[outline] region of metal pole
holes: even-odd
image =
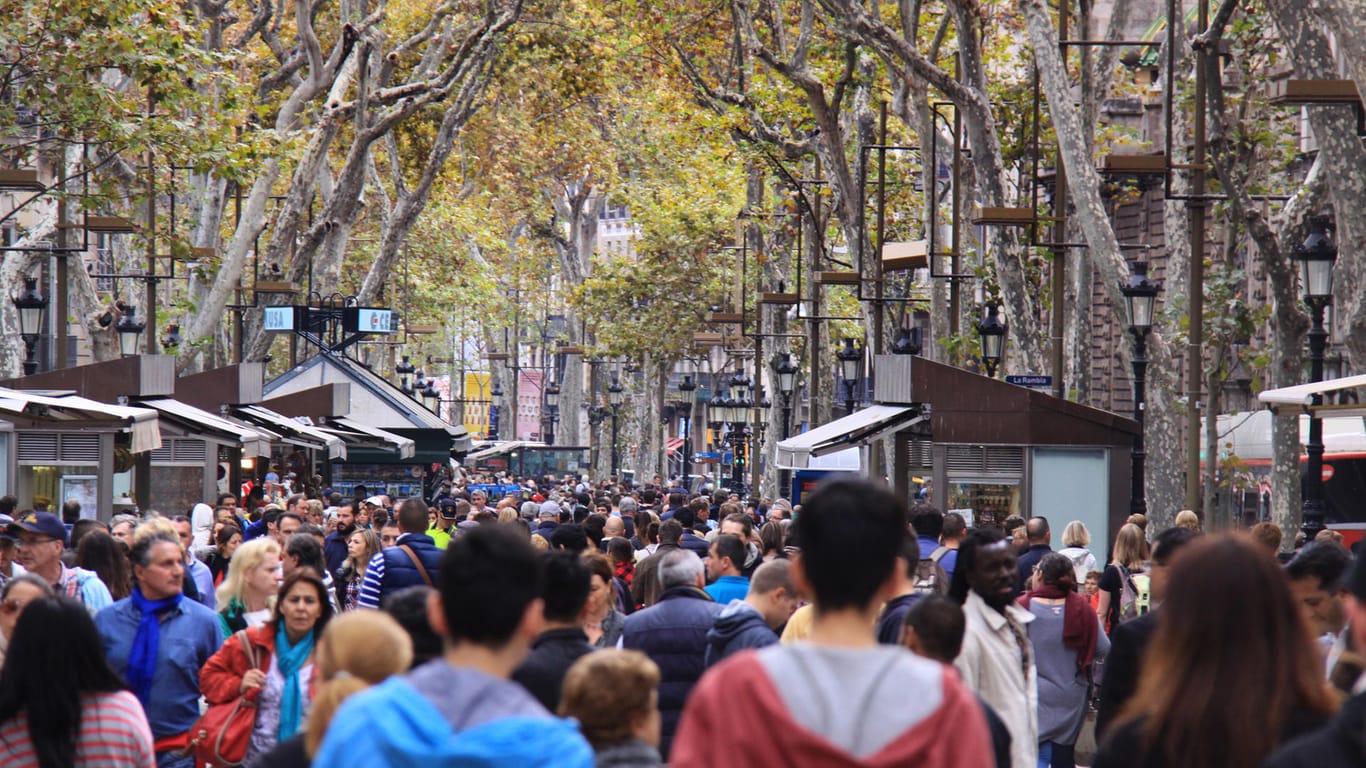
[[[1134,418],[1138,425],[1131,456],[1131,468],[1132,466],[1130,513],[1147,515],[1145,492],[1145,471],[1146,455],[1144,437],[1144,422],[1146,391],[1146,369],[1148,361],[1146,357],[1146,343],[1147,329],[1130,328],[1135,340],[1135,352],[1132,362],[1132,367],[1134,382]]]
[[[1324,448],[1322,432],[1322,421],[1316,409],[1310,413],[1308,440],[1306,444],[1307,462],[1302,495],[1302,529],[1308,541],[1313,541],[1316,534],[1324,528],[1327,509],[1323,483],[1323,460]],[[1322,382],[1327,333],[1324,324],[1325,309],[1328,301],[1322,298],[1306,299],[1310,305],[1313,322],[1308,335],[1310,350],[1310,383]],[[1322,395],[1317,393],[1312,396],[1311,406],[1322,405]]]
[[[613,477],[619,481],[620,476],[619,461],[618,438],[618,419],[619,405],[613,404],[611,407],[612,414],[611,447],[611,455],[612,473]]]
[[[782,421],[781,429],[782,439],[786,441],[790,436],[791,414],[792,410],[791,405],[792,393],[783,392]],[[790,470],[783,469],[780,473],[779,484],[780,486],[777,491],[777,496],[781,497],[788,493],[791,483]]]

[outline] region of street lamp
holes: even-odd
[[[682,418],[683,416],[682,472],[684,479],[684,486],[688,488],[688,482],[691,471],[691,444],[690,425],[692,414],[694,393],[696,389],[696,385],[691,374],[684,374],[678,385],[678,389],[683,398]]]
[[[1322,382],[1327,333],[1324,322],[1325,309],[1332,301],[1333,268],[1338,252],[1329,232],[1330,222],[1327,217],[1310,217],[1310,234],[1302,243],[1294,248],[1291,257],[1299,264],[1302,298],[1310,310],[1312,322],[1308,335],[1310,354],[1310,383]],[[1310,542],[1323,527],[1327,511],[1323,483],[1323,452],[1322,422],[1316,409],[1311,409],[1308,440],[1306,444],[1307,462],[1302,489],[1302,530]],[[1311,406],[1319,406],[1323,402],[1321,393],[1312,395]]]
[[[612,424],[611,436],[611,458],[612,474],[614,478],[620,478],[618,439],[619,411],[623,401],[623,388],[615,377],[608,389],[608,393]]]
[[[898,330],[898,335],[891,345],[891,353],[899,355],[918,355],[922,353],[921,329],[917,327],[903,327]]]
[[[503,403],[504,393],[501,387],[500,383],[494,383],[490,391],[490,395],[492,403],[489,433],[492,439],[497,439],[499,431],[499,416]]]
[[[1134,418],[1138,425],[1131,456],[1131,488],[1130,513],[1147,515],[1145,493],[1145,469],[1146,457],[1144,432],[1146,396],[1146,338],[1153,324],[1155,306],[1160,287],[1147,277],[1148,266],[1146,262],[1138,261],[1133,265],[1129,280],[1119,287],[1126,303],[1129,317],[1129,330],[1135,341],[1135,350],[1132,362],[1134,397]]]
[[[404,354],[399,364],[395,366],[395,373],[399,374],[400,378],[400,390],[411,397],[414,390],[410,387],[408,377],[413,374],[416,370],[415,366],[410,361],[410,356]]]
[[[853,414],[856,407],[856,391],[863,355],[863,350],[857,347],[853,338],[845,338],[843,347],[835,354],[840,363],[843,381],[847,391],[846,401],[848,413]]]
[[[36,373],[38,364],[34,357],[35,348],[41,332],[43,317],[50,301],[38,291],[37,278],[23,277],[24,288],[17,296],[13,296],[11,300],[19,315],[21,336],[27,353],[22,368],[25,376]]]
[[[137,355],[139,338],[145,327],[145,323],[136,319],[135,314],[136,307],[132,305],[123,305],[123,314],[116,325],[120,347],[121,355],[125,357]]]
[[[787,439],[790,435],[791,409],[791,398],[795,388],[799,366],[793,361],[791,353],[783,353],[775,358],[771,366],[777,378],[778,388],[782,398],[782,439]]]
[[[560,389],[558,385],[552,381],[547,386],[545,390],[545,401],[547,409],[547,428],[546,441],[547,445],[553,445],[555,424],[558,414],[558,408]]]
[[[419,394],[423,399],[423,404],[430,410],[439,417],[440,413],[440,394],[434,387],[434,378],[426,381],[425,385]]]
[[[1002,359],[1004,339],[1007,331],[1007,325],[999,319],[997,306],[993,304],[987,306],[988,314],[977,326],[981,344],[981,359],[987,370],[988,377],[994,378],[998,367]]]

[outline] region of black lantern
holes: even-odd
[[[135,313],[136,307],[132,305],[124,305],[123,314],[115,326],[119,340],[121,355],[125,357],[136,355],[138,350],[139,337],[145,328],[145,323],[136,319]]]
[[[495,383],[492,387],[490,392],[493,407],[500,407],[503,405],[504,393],[499,383]]]
[[[559,386],[553,381],[547,385],[545,392],[545,399],[547,407],[552,409],[557,408],[559,403],[558,399],[561,391]]]
[[[12,297],[12,303],[19,315],[20,329],[21,335],[28,336],[38,336],[41,332],[44,313],[50,301],[39,292],[36,278],[23,277],[24,288],[18,295]]]
[[[434,379],[428,379],[420,393],[426,407],[439,415],[439,408],[440,394],[434,385]]]
[[[981,358],[987,369],[987,375],[993,378],[1002,359],[1004,339],[1007,331],[1007,325],[1000,320],[997,305],[987,305],[988,315],[978,324],[977,329],[981,343]]]
[[[1130,322],[1130,328],[1143,333],[1148,332],[1153,325],[1156,301],[1160,286],[1148,279],[1148,266],[1146,262],[1138,261],[1133,264],[1131,273],[1127,282],[1121,286],[1120,290],[1126,301]]]
[[[836,354],[836,358],[840,361],[841,373],[846,390],[846,402],[848,413],[852,414],[856,407],[856,390],[863,359],[863,350],[857,347],[854,338],[845,338],[843,347]]]
[[[1338,249],[1331,239],[1329,218],[1317,216],[1310,219],[1310,233],[1304,241],[1293,249],[1291,258],[1298,263],[1301,285],[1302,296],[1307,303],[1317,300],[1331,300],[1333,285],[1333,268],[1338,255]]]
[[[43,319],[49,300],[38,291],[36,278],[23,277],[24,288],[18,295],[12,297],[12,302],[19,315],[21,337],[24,342],[26,352],[23,368],[24,375],[31,375],[37,372],[37,361],[34,357],[35,348],[41,332]]]
[[[614,408],[620,407],[623,403],[623,395],[624,391],[618,380],[614,379],[608,388],[609,404]]]
[[[796,379],[800,369],[794,361],[790,353],[784,353],[773,361],[772,368],[777,377],[779,391],[785,396],[790,396],[795,389]]]
[[[409,378],[416,370],[415,366],[411,363],[409,355],[403,355],[400,364],[395,366],[395,371],[400,377],[400,388],[405,394],[412,395],[414,390],[409,383]]]
[[[891,353],[899,355],[918,355],[922,352],[921,331],[920,327],[903,327],[899,329],[897,337],[891,345]]]

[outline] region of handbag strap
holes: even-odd
[[[247,630],[243,629],[235,633],[238,640],[241,645],[246,656],[250,663],[250,668],[255,669],[260,667],[254,647],[250,642],[247,636]]]
[[[422,562],[409,545],[405,543],[398,546],[409,558],[419,571],[422,579],[428,587],[434,587],[433,582],[427,570]]]

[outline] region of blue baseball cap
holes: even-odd
[[[67,541],[67,529],[59,517],[49,512],[28,512],[8,526],[8,530],[12,533],[16,533],[20,530],[48,537],[60,541],[65,545]]]

